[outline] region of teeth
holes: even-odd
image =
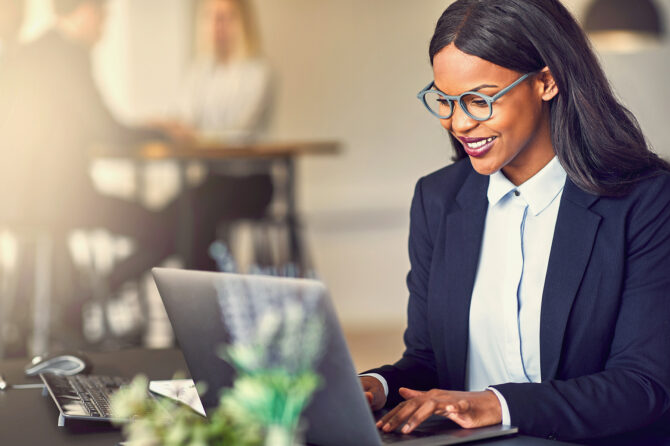
[[[495,139],[495,137],[491,137],[484,140],[481,140],[475,143],[467,143],[468,147],[472,149],[476,149],[481,147],[491,142]]]

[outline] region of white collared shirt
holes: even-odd
[[[175,108],[179,120],[195,128],[201,137],[207,140],[222,141],[236,141],[251,136],[256,136],[264,130],[263,114],[270,106],[270,71],[266,63],[260,59],[235,60],[227,63],[218,63],[213,60],[206,59],[195,63],[190,70]]]
[[[474,285],[469,315],[469,333],[466,372],[466,391],[492,390],[501,401],[503,424],[510,425],[510,415],[505,399],[492,385],[513,382],[541,382],[540,353],[540,317],[543,289],[560,202],[566,179],[566,173],[555,156],[544,168],[520,186],[515,186],[499,171],[491,175],[487,195],[489,203],[482,241],[480,258]],[[370,374],[381,381],[388,395],[387,381],[379,374]]]
[[[540,316],[543,291],[553,236],[566,175],[556,157],[540,171],[517,188],[499,171],[491,175],[487,195],[489,203],[484,229],[480,258],[474,285],[469,315],[469,334],[466,376],[466,391],[481,391],[492,385],[510,382],[541,382],[540,353]],[[509,424],[510,417],[505,400],[495,389],[491,389],[499,398],[503,411],[503,424]]]

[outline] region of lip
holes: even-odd
[[[467,145],[468,143],[472,144],[480,141],[488,139],[490,137],[480,138],[457,137],[461,142],[464,149],[467,154],[472,157],[481,157],[487,154],[491,149],[495,143],[498,137],[496,137],[489,143],[475,149],[471,148]]]

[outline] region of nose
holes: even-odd
[[[441,120],[442,126],[447,130],[459,134],[465,134],[480,124],[475,120],[466,114],[459,105],[455,105],[452,116],[448,119]]]

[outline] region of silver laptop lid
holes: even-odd
[[[235,372],[218,354],[220,346],[232,340],[234,330],[231,324],[241,324],[244,311],[258,312],[264,307],[275,305],[279,299],[295,298],[311,300],[304,308],[323,321],[325,335],[323,350],[315,370],[323,379],[323,385],[314,395],[304,414],[307,424],[306,440],[310,443],[326,446],[356,445],[375,446],[382,444],[368,407],[326,288],[322,283],[312,280],[154,268],[152,271],[174,331],[194,381],[207,383],[207,392],[200,397],[207,412],[218,405],[220,389],[232,386]],[[222,308],[236,315],[226,317]],[[243,303],[238,309],[230,308],[237,303]],[[254,317],[249,314],[248,323]]]

